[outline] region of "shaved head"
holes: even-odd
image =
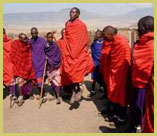
[[[31,30],[31,32],[32,38],[36,40],[38,37],[38,29],[36,27],[32,27]]]
[[[150,32],[154,32],[154,17],[150,16],[146,16],[142,18],[141,18],[138,23],[138,31],[140,36],[146,33]]]
[[[105,40],[109,41],[113,41],[114,39],[114,37],[117,33],[118,32],[117,29],[112,26],[108,26],[103,29],[103,33]]]
[[[80,12],[80,11],[77,7],[73,7],[70,11],[70,21],[74,21],[75,19],[79,18]]]
[[[112,26],[108,26],[104,28],[103,31],[104,32],[105,32],[115,35],[117,34],[117,29]]]
[[[34,31],[38,32],[38,29],[36,27],[32,27],[31,30],[31,32]]]
[[[23,43],[24,44],[26,44],[28,42],[28,38],[26,34],[22,33],[20,33],[19,36],[19,41]]]

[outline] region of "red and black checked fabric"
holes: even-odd
[[[12,45],[11,49],[12,49],[11,57],[12,57],[13,66],[13,70],[14,76],[20,77],[26,79],[35,79],[35,74],[32,64],[32,57],[31,48],[29,43],[25,44],[21,43],[19,40],[15,40]]]

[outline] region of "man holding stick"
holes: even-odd
[[[47,40],[47,44],[45,50],[46,57],[48,62],[47,69],[47,75],[52,87],[55,92],[57,100],[57,104],[60,104],[61,102],[60,98],[61,84],[60,65],[61,67],[61,53],[59,48],[57,44],[53,40],[53,38],[56,39],[52,36],[54,35],[50,32],[48,32],[46,36]]]
[[[45,59],[45,54],[44,50],[46,46],[46,40],[43,38],[38,36],[38,29],[36,27],[32,27],[34,28],[31,28],[31,32],[32,38],[31,37],[30,42],[32,49],[32,59],[35,72],[36,80],[37,78],[38,89],[41,90],[42,83],[44,79],[43,78],[44,69],[45,63],[46,57]],[[46,102],[47,101],[46,97],[43,97],[43,102]],[[41,98],[38,96],[35,98],[38,100]]]

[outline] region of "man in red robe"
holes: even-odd
[[[61,84],[63,88],[63,98],[65,99],[69,98],[70,95],[70,98],[72,93],[71,88],[71,83],[70,82],[66,76],[66,74],[64,74],[63,66],[64,62],[64,60],[65,54],[64,56],[66,45],[65,47],[64,41],[64,37],[65,29],[64,27],[61,31],[61,37],[57,42],[58,46],[59,45],[61,52],[62,56],[61,60],[62,58],[62,63],[60,68],[61,78]]]
[[[70,19],[66,22],[65,29],[64,39],[65,47],[65,58],[63,63],[63,69],[64,73],[70,82],[72,86],[73,93],[70,102],[71,104],[75,102],[73,101],[79,101],[82,93],[79,84],[83,82],[84,78],[85,75],[93,70],[94,65],[88,51],[88,44],[89,40],[87,28],[84,22],[83,22],[79,19],[80,11],[78,8],[75,7],[70,10]]]
[[[12,69],[13,65],[11,59],[11,49],[12,41],[9,37],[8,39],[5,29],[3,27],[3,81],[4,85],[9,86],[10,86],[13,78],[13,73]]]
[[[111,26],[108,26],[104,28],[103,32],[105,41],[104,41],[101,52],[100,63],[100,70],[103,76],[104,81],[107,87],[107,95],[110,102],[109,108],[112,104],[114,110],[112,116],[114,115],[114,117],[120,121],[124,122],[125,112],[126,103],[126,96],[127,90],[126,92],[127,83],[128,71],[130,66],[131,54],[131,50],[128,42],[125,38],[118,34],[117,33],[117,29]],[[112,112],[107,110],[106,112],[110,113]]]
[[[13,64],[11,58],[11,50],[12,40],[9,38],[8,37],[4,28],[3,29],[3,83],[5,86],[6,87],[9,89],[9,94],[10,92],[11,96],[10,98],[16,99],[15,92],[15,83],[13,79]]]
[[[133,53],[132,73],[132,82],[134,90],[133,91],[133,96],[134,98],[132,104],[132,110],[130,111],[134,112],[131,114],[133,118],[132,121],[133,125],[137,130],[137,131],[141,130],[145,132],[153,132],[154,130],[154,100],[153,102],[154,96],[154,81],[153,79],[154,75],[153,71],[154,57],[154,17],[150,16],[146,16],[142,18],[141,18],[138,23],[138,29],[139,39],[134,46]],[[150,126],[146,128],[145,126]],[[144,118],[145,115],[145,120]]]
[[[32,86],[30,81],[35,79],[35,73],[32,64],[32,56],[30,42],[29,44],[28,39],[26,35],[27,34],[21,33],[19,35],[19,39],[14,41],[12,45],[12,50],[11,54],[13,65],[13,72],[14,76],[18,82],[19,86],[19,95],[20,95],[18,99],[19,99],[18,106],[21,106],[24,102],[23,96],[27,96],[26,95],[30,96],[32,91]]]

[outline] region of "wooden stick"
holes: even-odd
[[[42,79],[42,83],[40,96],[39,105],[39,110],[41,108],[42,102],[42,98],[44,87],[44,80],[46,69],[47,64],[47,60],[46,58],[44,69],[44,71]]]

